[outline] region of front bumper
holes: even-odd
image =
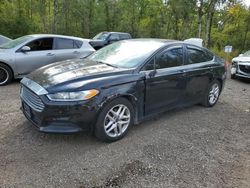
[[[243,78],[250,79],[250,63],[241,63],[233,62],[233,64],[231,68],[231,74],[236,76],[237,77]]]
[[[53,104],[51,105],[45,104],[45,107],[42,112],[38,112],[33,109],[22,99],[22,105],[21,109],[26,118],[36,127],[39,131],[47,133],[73,133],[85,131],[91,131],[95,123],[97,111],[95,107],[82,104],[59,104],[61,105]]]
[[[36,127],[39,131],[47,133],[72,133],[84,131],[91,131],[96,122],[97,112],[100,110],[95,100],[82,101],[70,102],[57,102],[51,101],[46,97],[47,91],[36,83],[26,78],[21,81],[21,102],[22,104],[21,109],[26,118]]]

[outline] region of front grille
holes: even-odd
[[[250,74],[250,65],[239,65],[239,69],[243,72],[249,74]]]
[[[42,101],[38,95],[37,95],[27,88],[23,86],[21,89],[21,97],[25,102],[26,103],[34,110],[38,112],[42,112],[45,106],[44,105]]]

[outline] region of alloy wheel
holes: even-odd
[[[211,88],[209,92],[208,99],[208,100],[210,104],[211,105],[215,104],[218,99],[220,91],[220,86],[216,83],[214,83]]]
[[[0,85],[4,84],[8,81],[9,77],[9,74],[7,70],[1,67],[0,68]]]
[[[127,129],[130,123],[131,119],[131,115],[130,111],[128,107],[122,104],[120,104],[111,108],[107,113],[104,119],[104,127],[105,133],[109,136],[114,138],[117,137],[121,136]]]

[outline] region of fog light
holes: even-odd
[[[236,74],[236,69],[237,68],[233,67],[231,69],[231,74]]]

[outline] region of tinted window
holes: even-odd
[[[74,41],[74,48],[81,48],[81,47],[83,43],[83,41],[75,40]]]
[[[74,47],[74,40],[70,39],[60,38],[56,38],[55,45],[55,49],[73,49]]]
[[[119,40],[119,35],[115,33],[111,34],[111,35],[109,39],[110,40]]]
[[[130,39],[131,37],[127,34],[119,34],[119,36],[121,40]]]
[[[187,49],[188,55],[188,64],[193,64],[198,63],[205,62],[213,60],[213,54],[212,54],[209,52],[205,50],[200,49],[192,47],[188,47]]]
[[[25,45],[28,46],[32,49],[29,51],[37,51],[48,50],[52,50],[53,44],[53,38],[45,38],[41,39],[35,40]]]
[[[156,57],[156,68],[159,69],[173,67],[179,66],[183,64],[183,48],[181,47],[176,47],[178,48],[169,49],[164,51],[158,55]]]

